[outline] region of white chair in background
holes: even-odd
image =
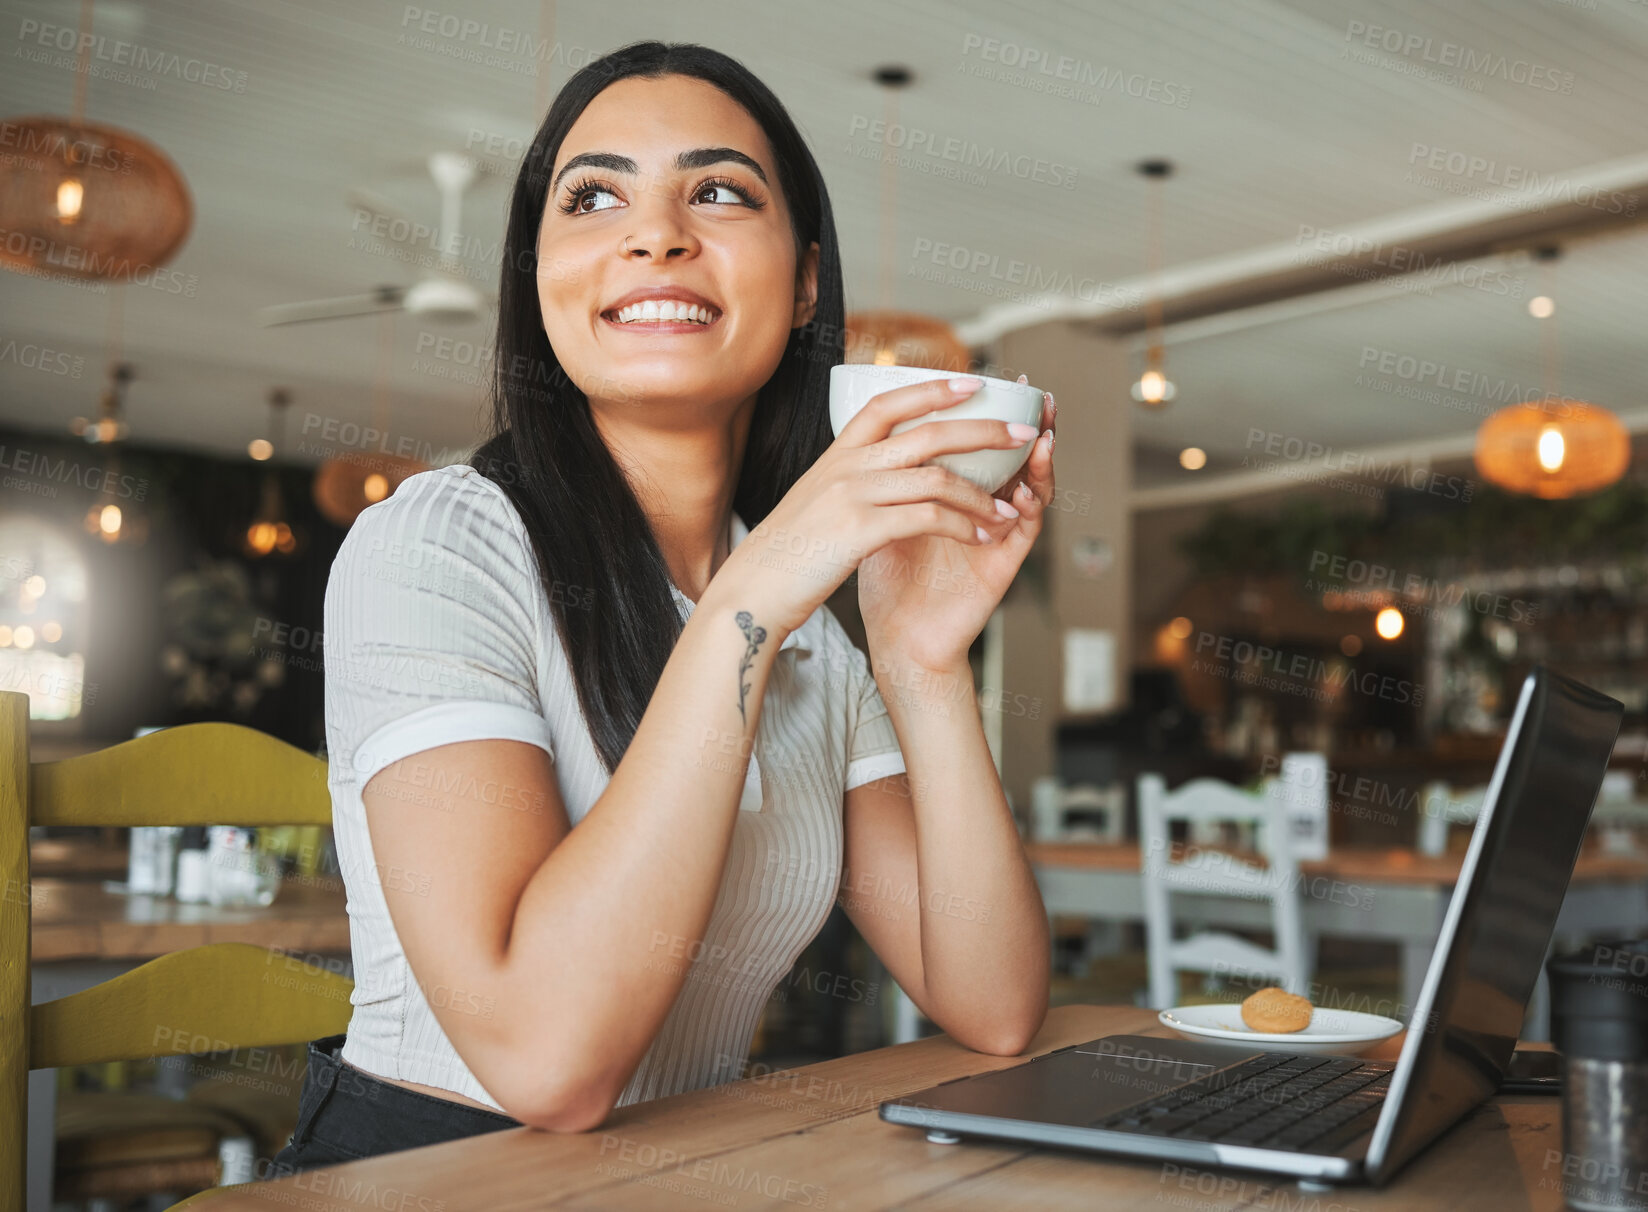
[[[1435,856],[1447,853],[1449,831],[1453,824],[1474,825],[1480,813],[1488,788],[1486,784],[1457,791],[1445,782],[1437,781],[1425,785],[1420,804],[1416,846],[1422,854]]]
[[[1043,776],[1033,783],[1031,801],[1030,840],[1037,842],[1078,840],[1120,844],[1125,840],[1127,798],[1125,785],[1118,782],[1103,788],[1089,781],[1068,785],[1056,776]]]
[[[1265,778],[1261,790],[1280,798],[1283,802],[1290,852],[1295,861],[1323,860],[1328,857],[1330,838],[1330,807],[1328,762],[1326,754],[1318,752],[1292,752],[1282,755],[1279,773]]]
[[[1287,805],[1281,796],[1249,793],[1214,779],[1194,779],[1169,794],[1162,776],[1148,773],[1138,781],[1141,842],[1141,868],[1145,902],[1151,1005],[1161,1010],[1177,1004],[1177,973],[1183,970],[1270,979],[1292,993],[1306,994],[1310,975],[1298,888],[1298,866],[1288,843]],[[1268,901],[1275,948],[1270,950],[1226,931],[1208,930],[1175,940],[1172,898],[1176,895],[1231,897]],[[1269,866],[1262,867],[1224,851],[1199,849],[1173,859],[1171,826],[1174,821],[1186,821],[1192,841],[1213,826],[1228,822],[1253,827]]]

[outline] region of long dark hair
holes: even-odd
[[[817,302],[813,321],[792,331],[780,364],[757,396],[732,506],[752,530],[829,445],[828,370],[843,359],[843,296],[839,254],[827,191],[812,155],[779,99],[738,61],[698,44],[644,41],[623,47],[585,65],[560,89],[519,169],[507,215],[492,389],[493,433],[469,461],[504,490],[525,524],[574,677],[585,722],[608,772],[615,770],[645,711],[682,628],[665,561],[645,513],[592,421],[587,397],[567,376],[546,336],[538,300],[536,243],[553,169],[566,133],[594,98],[620,78],[678,75],[702,79],[744,106],[769,139],[800,255],[813,240],[819,243]]]

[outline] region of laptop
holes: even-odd
[[[953,1143],[969,1136],[1286,1175],[1308,1182],[1381,1184],[1497,1089],[1511,1059],[1621,723],[1622,703],[1537,665],[1523,685],[1397,1062],[1273,1052],[1238,1045],[1115,1035],[1063,1048],[1011,1068],[952,1081],[879,1105],[883,1121],[925,1129],[934,1143]]]

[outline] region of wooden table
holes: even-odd
[[[1305,1209],[1479,1209],[1483,1212],[1542,1212],[1561,1208],[1560,1172],[1548,1164],[1548,1151],[1560,1151],[1559,1102],[1547,1096],[1506,1096],[1480,1107],[1382,1190],[1359,1188],[1318,1194],[1253,1175],[976,1141],[951,1146],[930,1144],[919,1130],[880,1122],[877,1104],[950,1079],[1022,1063],[1026,1057],[1110,1034],[1167,1035],[1150,1012],[1127,1007],[1068,1006],[1054,1009],[1025,1057],[1003,1058],[970,1052],[941,1036],[618,1109],[601,1127],[583,1134],[558,1134],[520,1128],[320,1169],[224,1191],[209,1207],[222,1210],[335,1209],[621,1209],[716,1208],[920,1209],[935,1212],[1001,1212],[1008,1209],[1185,1208],[1208,1212],[1247,1207]],[[1375,1055],[1395,1057],[1399,1037]]]
[[[175,898],[108,891],[97,881],[51,878],[32,880],[31,959],[36,964],[78,960],[141,961],[178,950],[214,942],[245,942],[299,952],[348,953],[349,930],[341,881],[286,881],[271,906],[219,906],[179,902]]]
[[[31,876],[37,880],[44,877],[91,879],[120,879],[126,876],[129,866],[129,848],[124,845],[112,845],[89,838],[43,838],[31,841],[29,862]]]
[[[1338,848],[1325,860],[1301,862],[1301,904],[1307,933],[1398,943],[1402,954],[1401,1006],[1411,1007],[1421,988],[1464,857],[1461,851],[1431,857],[1409,849]],[[1026,846],[1048,913],[1117,921],[1145,920],[1139,844],[1073,843],[1031,843]],[[1557,941],[1614,934],[1624,937],[1648,930],[1648,856],[1620,856],[1589,849],[1580,856],[1554,933]],[[1194,899],[1210,919],[1241,928],[1267,928],[1270,923],[1269,908],[1262,902],[1234,897],[1199,896]],[[1543,1022],[1543,999],[1536,994],[1533,1019]]]
[[[244,942],[291,951],[315,962],[325,958],[350,956],[349,928],[342,882],[336,878],[286,880],[272,905],[238,907],[183,903],[173,898],[109,891],[97,880],[40,877],[31,882],[31,1003],[40,1004],[94,986],[162,954],[215,942]],[[56,1069],[31,1071],[28,1098],[29,1210],[39,1212],[49,1209],[55,1127]]]

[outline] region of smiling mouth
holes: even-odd
[[[715,308],[673,300],[646,300],[639,303],[601,313],[601,318],[618,327],[667,329],[709,327],[721,318],[722,313]]]

